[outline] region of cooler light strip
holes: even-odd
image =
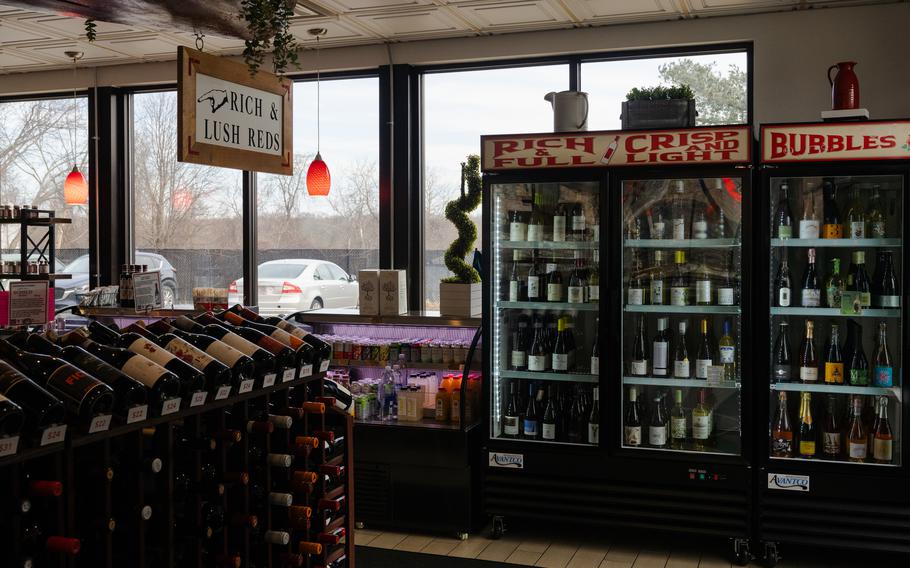
[[[500,362],[501,336],[500,311],[497,306],[496,312],[493,316],[493,341],[490,347],[492,354],[491,374],[492,378],[491,385],[492,391],[490,400],[491,410],[491,432],[494,438],[500,436],[499,427],[501,417],[500,374],[499,376]],[[502,218],[502,199],[500,194],[496,193],[494,200],[494,222],[490,223],[487,228],[493,230],[492,239],[493,244],[492,251],[484,251],[492,255],[493,261],[492,293],[491,298],[494,305],[498,304],[500,296],[499,284],[501,271],[500,238],[500,225]]]

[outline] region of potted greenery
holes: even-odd
[[[622,103],[622,113],[621,117],[623,129],[678,128],[695,126],[696,111],[694,93],[688,85],[675,85],[670,87],[660,86],[648,88],[633,88],[627,95],[627,100]]]
[[[462,163],[461,188],[461,196],[448,203],[445,208],[445,217],[454,224],[459,235],[446,251],[444,258],[446,266],[454,275],[443,279],[440,285],[440,311],[442,315],[460,317],[477,317],[481,315],[482,305],[480,273],[465,261],[466,255],[473,250],[477,235],[477,227],[468,215],[472,211],[480,204],[482,192],[482,183],[479,166],[480,160],[478,155],[469,155],[466,163]]]

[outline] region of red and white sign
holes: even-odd
[[[861,122],[766,125],[761,127],[762,163],[870,160],[891,160],[910,159],[910,121],[863,121]]]
[[[708,127],[672,130],[634,131],[618,131],[482,136],[482,171],[487,172],[527,169],[594,167],[748,163],[751,159],[750,126]]]

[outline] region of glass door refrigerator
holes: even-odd
[[[757,261],[765,292],[756,295],[757,307],[769,316],[756,330],[760,370],[759,418],[768,421],[767,435],[759,447],[761,469],[758,476],[759,533],[768,566],[777,563],[779,543],[910,554],[910,481],[902,444],[909,430],[905,419],[908,390],[902,379],[903,357],[909,352],[906,334],[907,294],[902,278],[907,259],[902,236],[909,220],[906,193],[910,163],[910,121],[870,121],[866,122],[768,125],[762,127],[762,187],[760,232],[762,256]]]
[[[752,489],[748,437],[750,361],[749,297],[751,130],[746,126],[660,131],[626,131],[483,137],[485,286],[484,333],[492,339],[487,361],[489,417],[484,490],[486,512],[493,517],[494,534],[500,534],[504,517],[733,537],[739,560],[748,557]]]

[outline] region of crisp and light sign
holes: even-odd
[[[487,172],[520,169],[563,168],[570,167],[595,167],[700,164],[728,164],[747,163],[751,160],[750,127],[740,126],[651,131],[616,131],[515,135],[482,136],[482,169]]]
[[[262,71],[251,77],[246,65],[180,46],[179,50],[178,111],[180,118],[178,132],[178,159],[185,162],[288,175],[292,174],[292,85],[290,81]]]
[[[762,162],[767,163],[822,161],[882,160],[910,159],[910,121],[863,121],[861,122],[766,125],[761,128]]]

